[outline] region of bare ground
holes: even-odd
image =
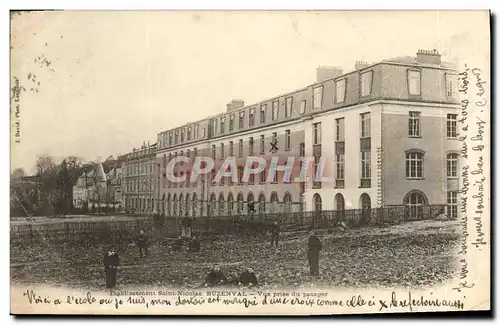
[[[384,228],[369,228],[330,233],[319,232],[324,247],[320,255],[320,278],[310,278],[306,254],[307,246],[307,233],[283,233],[279,248],[271,248],[268,237],[239,238],[235,236],[224,236],[202,239],[202,251],[196,255],[185,252],[172,252],[158,242],[151,245],[148,258],[139,259],[137,247],[128,244],[120,255],[121,263],[118,278],[119,288],[154,286],[191,288],[199,286],[210,268],[218,264],[229,277],[237,274],[247,266],[253,267],[263,288],[321,286],[332,287],[411,287],[432,286],[451,279],[457,272],[455,251],[459,237],[457,222],[421,221]],[[102,248],[80,248],[67,245],[23,248],[11,246],[11,278],[14,283],[25,283],[50,284],[55,286],[94,289],[104,289],[104,279],[102,263]]]

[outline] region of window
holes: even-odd
[[[201,132],[202,134],[201,133],[201,138],[205,138],[206,134],[206,128],[202,128]]]
[[[187,129],[187,141],[191,141],[191,127],[190,125]]]
[[[277,132],[273,132],[272,135],[272,143],[278,142],[277,141]]]
[[[214,159],[215,161],[216,157],[216,146],[214,145],[212,145],[212,159]]]
[[[249,154],[250,156],[254,154],[254,149],[253,144],[254,146],[253,137],[250,137],[249,142]]]
[[[290,130],[285,130],[285,150],[288,151],[291,149],[291,137]]]
[[[179,131],[177,131],[179,130],[175,131],[175,135],[174,142],[176,144],[178,144],[178,139]]]
[[[197,148],[194,148],[194,157],[198,156],[197,155]]]
[[[181,143],[185,142],[184,141],[184,136],[185,134],[184,129],[185,128],[181,129]]]
[[[446,93],[448,97],[453,97],[456,95],[455,90],[455,84],[457,81],[457,77],[456,75],[446,74],[446,78],[445,76],[446,82]]]
[[[302,100],[304,101],[301,101],[300,112],[300,114],[305,114],[306,108],[306,100]]]
[[[225,131],[225,123],[226,119],[225,117],[221,117],[220,122],[220,132],[222,135]]]
[[[419,152],[413,152],[408,152],[406,155],[406,178],[411,179],[418,179],[423,178],[423,154]]]
[[[371,126],[370,113],[364,113],[360,115],[361,125],[361,138],[366,138],[370,137],[371,131]]]
[[[220,158],[223,159],[225,158],[225,148],[223,142],[220,146]]]
[[[314,156],[314,166],[313,173],[314,173],[312,177],[314,178],[313,183],[313,188],[320,188],[321,186],[321,182],[317,181],[316,176],[317,176],[320,160],[320,156]]]
[[[452,153],[447,155],[447,177],[450,178],[457,178],[458,176],[458,154],[454,153]]]
[[[199,133],[198,135],[199,126],[200,125],[196,124],[194,126],[194,133],[193,137],[194,139],[198,139]]]
[[[456,219],[458,216],[458,193],[455,191],[448,191],[447,194],[447,217],[450,219]]]
[[[238,183],[242,184],[243,182],[243,176],[244,168],[242,166],[238,166],[237,169],[238,179]]]
[[[233,141],[230,141],[229,144],[229,156],[232,157],[233,157],[234,153],[233,148]]]
[[[265,183],[266,181],[266,169],[264,169],[260,174],[260,183]]]
[[[246,112],[242,111],[239,114],[239,129],[242,129],[243,128],[243,124],[245,113]]]
[[[255,116],[255,109],[250,109],[249,112],[249,127],[253,127],[254,126]]]
[[[255,174],[249,174],[248,177],[248,184],[252,185],[253,183],[254,185],[255,178]]]
[[[172,146],[173,142],[173,135],[171,131],[168,136],[168,145],[171,146]]]
[[[412,193],[406,196],[405,199],[404,203],[407,205],[408,209],[407,214],[407,218],[411,220],[420,219],[424,218],[423,217],[423,205],[427,203],[424,197],[421,193],[417,192],[412,192]]]
[[[212,133],[210,134],[214,135],[217,134],[217,121],[218,120],[214,119],[212,121]]]
[[[293,108],[293,97],[287,97],[285,100],[285,118],[291,117],[292,116]]]
[[[279,101],[274,101],[272,104],[272,118],[273,122],[274,120],[278,119],[279,113]]]
[[[265,123],[266,115],[266,105],[261,105],[260,110],[260,124],[264,124]]]
[[[278,173],[280,173],[276,170],[275,169],[272,183],[277,184],[278,182]]]
[[[420,137],[420,112],[409,111],[409,115],[408,126],[409,137]]]
[[[241,138],[239,141],[238,156],[238,157],[242,157],[243,153],[243,141]]]
[[[229,132],[232,132],[234,129],[234,114],[232,114],[230,115],[229,126]]]
[[[344,120],[345,122],[344,118],[339,118],[335,120],[336,122],[336,141],[345,141],[345,137]]]
[[[409,70],[408,73],[408,85],[409,94],[412,95],[420,95],[421,93],[421,71]]]
[[[317,123],[313,124],[313,145],[317,145],[321,144],[321,123]]]
[[[371,177],[371,152],[369,151],[362,151],[361,154],[361,177],[362,187],[363,185],[363,180],[369,180]]]
[[[262,135],[260,137],[260,153],[263,154],[265,153],[265,137],[266,136]]]
[[[338,80],[335,83],[335,88],[336,92],[335,103],[342,103],[345,101],[346,85],[346,78]]]
[[[457,136],[457,114],[447,114],[447,137],[450,138],[456,138]]]
[[[339,188],[343,188],[345,185],[345,180],[344,182],[345,176],[345,175],[344,154],[336,154],[336,176],[335,187]]]
[[[367,71],[369,72],[365,72],[360,75],[361,83],[361,93],[360,91],[361,97],[367,96],[371,94],[372,81],[372,77],[373,73],[372,71]]]
[[[323,87],[324,86],[320,86],[313,89],[313,109],[320,109],[322,105]]]

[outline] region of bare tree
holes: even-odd
[[[17,180],[23,178],[25,176],[25,172],[23,168],[17,168],[13,170],[11,174],[11,180]]]

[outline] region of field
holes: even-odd
[[[306,254],[307,233],[283,233],[279,248],[271,248],[267,237],[240,238],[233,236],[221,236],[202,239],[201,253],[173,252],[159,242],[151,244],[148,258],[139,259],[137,247],[130,243],[120,254],[121,264],[118,277],[118,288],[146,287],[151,286],[193,288],[199,286],[210,268],[219,264],[228,277],[241,272],[246,265],[254,268],[263,288],[320,286],[335,287],[405,287],[432,286],[452,278],[458,272],[454,253],[459,236],[455,222],[421,221],[384,228],[370,228],[351,230],[341,233],[319,233],[324,247],[320,256],[320,277],[310,278]],[[102,264],[103,247],[79,248],[64,246],[11,247],[11,278],[14,283],[37,283],[63,287],[104,289],[104,278]]]

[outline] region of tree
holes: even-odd
[[[54,214],[56,208],[58,199],[57,178],[58,178],[57,171],[58,167],[55,163],[52,157],[47,155],[43,155],[38,157],[36,162],[37,176],[39,176],[41,183],[41,208],[44,213]]]
[[[22,178],[26,175],[24,169],[22,168],[17,168],[13,170],[11,174],[11,180],[18,180]]]

